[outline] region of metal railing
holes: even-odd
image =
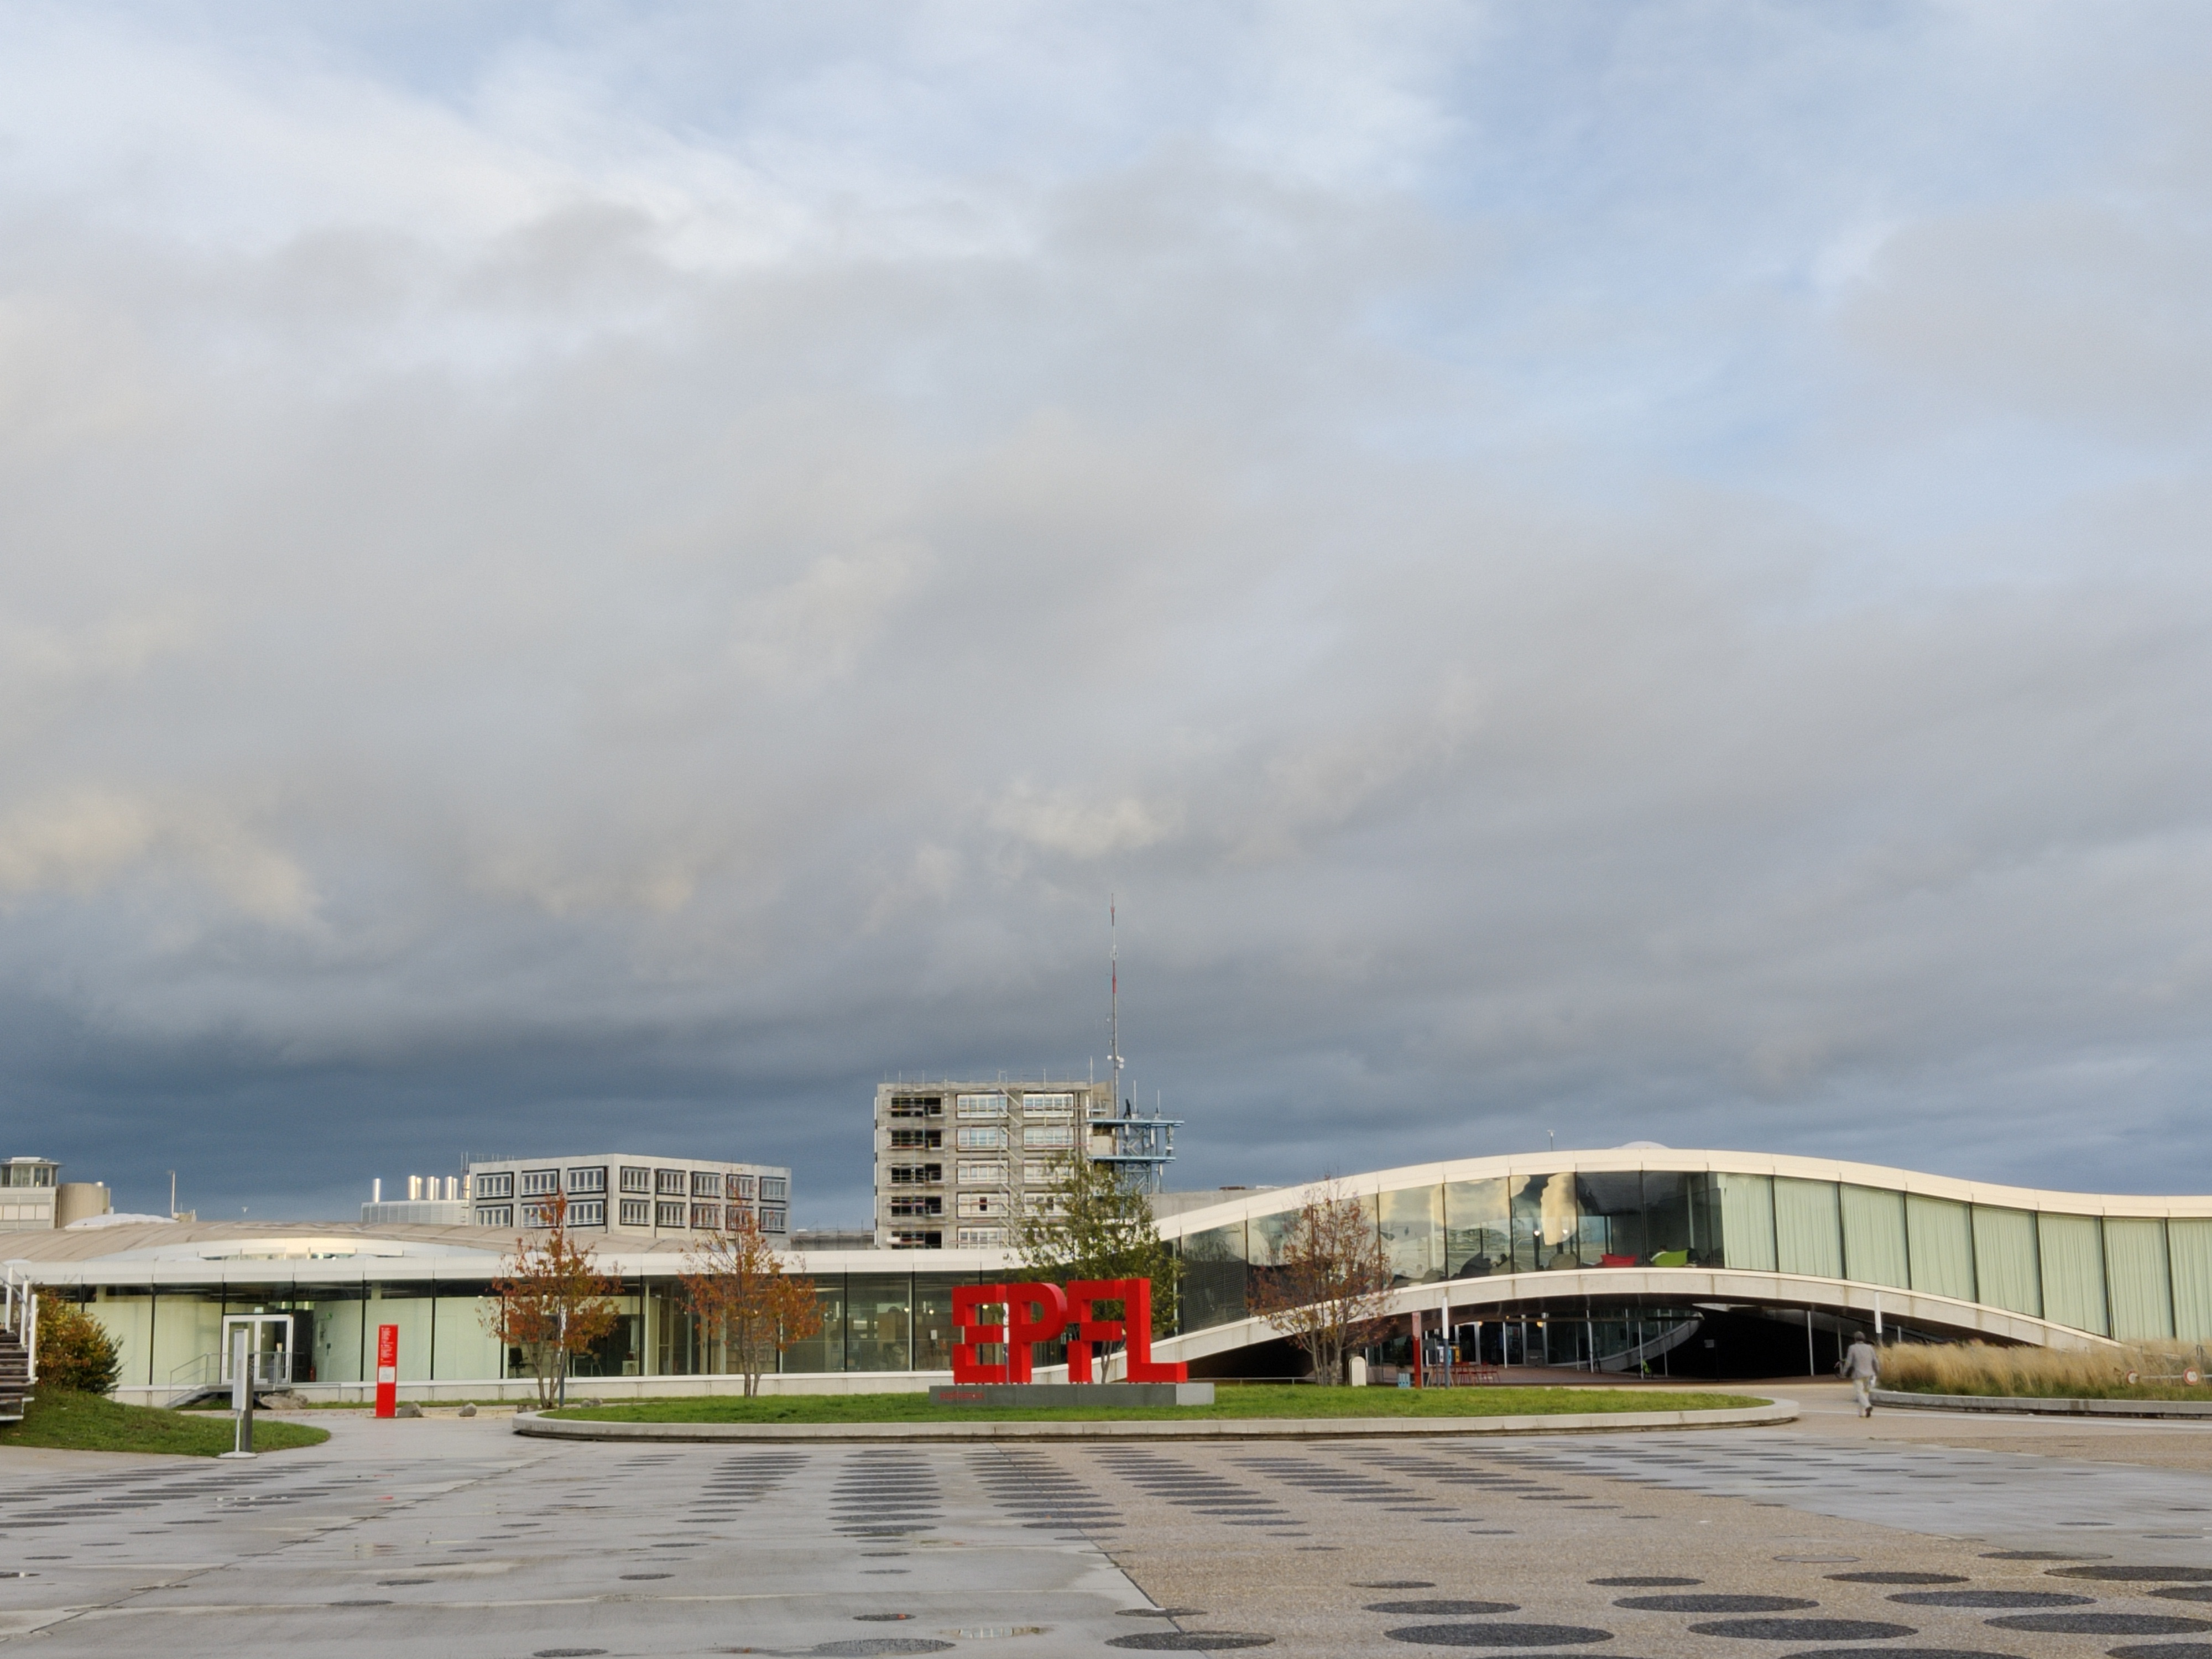
[[[7,1263],[0,1286],[4,1288],[4,1302],[0,1302],[7,1329],[26,1351],[27,1382],[36,1383],[38,1292],[26,1273],[19,1271],[19,1263]]]
[[[167,1376],[168,1394],[164,1404],[173,1407],[218,1387],[222,1365],[222,1355],[210,1351],[195,1357],[172,1369]]]

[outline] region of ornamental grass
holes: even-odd
[[[1969,1342],[1953,1344],[1901,1344],[1882,1350],[1881,1387],[1932,1394],[2053,1398],[2212,1400],[2212,1384],[2188,1384],[2180,1374],[2193,1367],[2203,1376],[2212,1376],[2212,1361],[2201,1344],[2142,1343],[2093,1350],[2064,1350]]]

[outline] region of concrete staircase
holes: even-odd
[[[27,1402],[32,1398],[37,1298],[27,1280],[20,1279],[12,1267],[7,1272],[4,1298],[0,1300],[0,1424],[21,1421]]]

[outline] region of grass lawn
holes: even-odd
[[[1429,1390],[1276,1386],[1221,1387],[1214,1406],[1139,1407],[1115,1407],[994,1408],[936,1406],[926,1393],[687,1397],[570,1408],[552,1413],[555,1417],[615,1422],[820,1424],[1309,1418],[1435,1418],[1745,1408],[1768,1403],[1764,1397],[1729,1394],[1612,1389],[1484,1387]]]
[[[122,1405],[100,1396],[40,1389],[21,1423],[0,1426],[0,1448],[13,1446],[210,1456],[233,1449],[235,1437],[234,1419],[162,1409]],[[268,1452],[319,1443],[330,1438],[328,1430],[256,1417],[253,1449]]]

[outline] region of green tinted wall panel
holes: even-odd
[[[1899,1191],[1845,1184],[1841,1189],[1844,1276],[1856,1282],[1905,1288],[1910,1287],[1904,1194]]]
[[[1772,1179],[1764,1176],[1723,1174],[1718,1176],[1721,1217],[1720,1245],[1727,1268],[1769,1272],[1777,1270],[1775,1211]]]
[[[2171,1278],[2176,1337],[2187,1341],[2212,1340],[2212,1219],[2171,1219],[2167,1224]]]
[[[1968,1206],[1961,1202],[1916,1194],[1906,1195],[1907,1237],[1911,1289],[1966,1301],[1975,1300],[1976,1286],[1973,1237]]]
[[[2164,1220],[2155,1218],[2107,1218],[2104,1222],[2106,1264],[2112,1335],[2124,1340],[2162,1340],[2173,1335]]]
[[[2107,1334],[2104,1274],[2099,1219],[2094,1217],[2044,1212],[2038,1215],[2038,1232],[2042,1267],[2045,1317],[2054,1322],[2100,1335]]]
[[[1972,1209],[1978,1300],[1988,1305],[2039,1318],[2043,1305],[2035,1215],[2030,1212],[1977,1205]]]
[[[1772,1181],[1778,1264],[1780,1272],[1836,1279],[1843,1276],[1844,1263],[1836,1184],[1778,1176]]]
[[[436,1380],[482,1380],[500,1378],[505,1372],[504,1349],[489,1331],[487,1321],[496,1310],[496,1300],[479,1296],[441,1294],[436,1297],[433,1316],[434,1370]],[[357,1322],[345,1316],[351,1310],[341,1303],[331,1311],[337,1335],[341,1345],[357,1328]],[[617,1297],[617,1306],[627,1313],[635,1298]]]

